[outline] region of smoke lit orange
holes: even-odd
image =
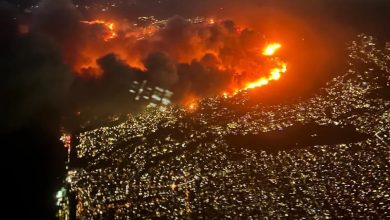
[[[180,69],[170,69],[166,74],[185,74],[195,72],[202,78],[210,74],[219,74],[210,78],[216,82],[206,86],[200,84],[201,80],[184,85],[188,90],[181,101],[182,104],[192,110],[196,109],[196,99],[224,91],[224,98],[244,90],[252,89],[266,85],[273,81],[279,80],[287,70],[287,64],[275,55],[283,46],[278,42],[272,42],[259,49],[257,45],[264,44],[255,31],[247,31],[253,38],[242,38],[244,27],[236,26],[232,27],[212,18],[194,19],[172,18],[172,20],[158,21],[152,20],[149,25],[120,21],[100,19],[80,22],[86,25],[86,29],[92,31],[99,26],[101,31],[100,35],[85,44],[80,51],[81,56],[74,65],[74,69],[84,75],[89,74],[99,78],[104,72],[96,61],[108,54],[115,54],[119,63],[125,64],[148,74],[148,66],[158,65],[158,71],[164,71],[165,61],[161,63],[152,62],[145,66],[146,62],[151,54],[161,52],[167,55],[168,61],[174,63],[171,65],[182,64],[189,64]],[[177,81],[170,84],[174,87],[183,82]],[[182,27],[187,25],[186,32],[180,32]],[[208,88],[205,92],[197,89],[201,87]],[[183,80],[192,80],[192,77],[184,77]],[[213,88],[213,84],[218,84],[219,88]],[[224,80],[219,84],[218,79]],[[177,37],[174,33],[181,33]],[[177,38],[181,40],[172,40]]]
[[[82,23],[92,25],[96,24],[101,25],[102,25],[107,28],[108,32],[105,36],[103,36],[104,41],[106,41],[106,42],[116,37],[117,35],[115,31],[114,30],[114,23],[110,22],[108,22],[101,20],[95,20],[91,21],[79,21]]]

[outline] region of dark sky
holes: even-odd
[[[54,193],[64,169],[65,152],[58,140],[61,117],[66,109],[68,95],[74,78],[69,67],[62,61],[61,48],[58,39],[69,40],[65,36],[78,37],[71,20],[81,15],[74,11],[61,9],[69,6],[70,2],[66,0],[44,0],[48,4],[56,5],[56,10],[63,11],[61,19],[52,21],[58,23],[61,31],[51,28],[50,11],[40,11],[34,15],[37,29],[27,35],[19,35],[18,30],[18,22],[26,18],[15,5],[27,6],[38,1],[32,0],[9,0],[0,2],[0,72],[1,76],[0,89],[1,104],[0,117],[1,146],[3,150],[2,169],[6,175],[2,175],[2,181],[6,183],[4,201],[15,214],[23,219],[48,219],[53,216]],[[390,30],[388,26],[390,19],[390,0],[283,0],[279,1],[243,0],[238,1],[228,0],[159,0],[139,0],[135,6],[132,0],[114,12],[114,16],[132,18],[144,15],[155,15],[161,18],[171,17],[176,14],[186,17],[201,15],[230,19],[265,33],[269,38],[281,41],[285,46],[284,56],[289,58],[291,64],[289,74],[280,82],[275,90],[280,94],[293,91],[300,95],[309,94],[342,69],[345,45],[355,34],[363,32],[373,35],[381,40],[390,40]],[[45,21],[47,26],[41,25],[40,21]]]

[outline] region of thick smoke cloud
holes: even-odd
[[[259,58],[256,54],[266,42],[261,33],[252,30],[243,28],[229,19],[212,25],[206,24],[192,24],[180,16],[174,16],[168,19],[167,25],[162,29],[154,31],[152,35],[140,39],[127,37],[132,25],[115,17],[122,16],[132,20],[136,19],[120,11],[139,8],[137,15],[155,14],[163,18],[169,17],[176,13],[186,16],[201,15],[219,18],[232,18],[245,26],[252,27],[283,43],[283,54],[292,64],[287,74],[279,84],[280,88],[273,93],[303,95],[316,88],[330,77],[331,73],[340,71],[342,64],[344,43],[352,32],[350,27],[342,29],[335,18],[325,19],[325,15],[308,10],[307,6],[300,8],[287,2],[273,3],[265,1],[261,3],[253,1],[243,1],[240,5],[243,10],[236,10],[238,4],[231,1],[215,1],[200,5],[198,2],[188,1],[184,4],[174,1],[164,1],[154,8],[155,1],[137,1],[136,4],[126,5],[111,12],[107,19],[116,22],[118,29],[118,36],[109,42],[104,42],[96,36],[103,36],[106,30],[103,25],[83,26],[83,32],[90,40],[80,45],[78,49],[79,56],[77,60],[87,60],[84,66],[91,66],[79,72],[88,72],[92,75],[104,74],[108,69],[102,70],[100,64],[93,65],[97,59],[110,53],[114,53],[122,65],[129,69],[143,69],[137,72],[146,75],[139,77],[154,84],[171,90],[175,92],[174,100],[179,103],[183,102],[188,95],[199,97],[216,95],[229,88],[238,87],[249,80],[253,80],[259,77],[259,73],[266,73],[268,64],[266,60]],[[319,11],[322,6],[329,12],[331,3],[323,3],[313,4],[313,10]],[[365,11],[356,6],[349,11]],[[334,10],[331,14],[342,14],[341,10]],[[336,37],[329,38],[336,31],[340,34]],[[352,3],[339,3],[343,8]],[[348,22],[348,18],[340,19],[341,23]],[[114,91],[106,90],[107,94],[114,94]],[[298,6],[305,3],[297,2]],[[200,8],[208,10],[197,11]],[[133,74],[134,70],[127,73]]]
[[[182,17],[174,16],[167,21],[166,27],[158,31],[151,37],[146,38],[140,41],[136,41],[133,52],[142,56],[155,56],[152,54],[163,52],[165,59],[164,63],[153,61],[154,65],[162,67],[168,63],[172,66],[177,65],[169,71],[151,71],[150,62],[144,63],[147,70],[146,75],[151,76],[154,83],[172,90],[175,92],[175,100],[179,102],[185,101],[187,95],[199,97],[204,97],[221,94],[223,90],[228,90],[235,86],[241,86],[244,81],[257,79],[261,74],[265,75],[267,67],[266,59],[260,56],[261,47],[265,44],[265,40],[256,32],[250,29],[245,29],[240,27],[230,20],[221,21],[216,23],[207,23],[195,24],[191,23]],[[161,74],[171,72],[170,77],[159,77]],[[162,81],[167,79],[170,78],[172,83],[168,84]]]
[[[163,53],[152,53],[154,54],[150,54],[144,62],[145,66],[147,69],[147,78],[151,82],[166,88],[172,87],[171,86],[178,82],[178,78],[179,78],[177,71],[175,61],[171,60],[169,56]]]
[[[39,8],[35,11],[33,11],[32,23],[30,25],[33,32],[37,32],[45,35],[55,42],[56,46],[61,50],[63,59],[68,65],[75,65],[81,58],[80,49],[89,39],[88,33],[84,30],[80,20],[82,20],[82,15],[75,7],[71,0],[60,0],[56,1],[50,0],[44,0],[39,4]]]
[[[176,99],[179,100],[185,99],[187,96],[204,97],[209,96],[213,94],[217,94],[221,93],[231,81],[231,75],[227,72],[222,71],[215,68],[213,63],[209,69],[207,66],[216,61],[211,59],[216,58],[209,54],[200,61],[194,61],[189,64],[182,64],[178,66],[179,70],[180,80],[173,89],[177,95]]]
[[[60,117],[64,112],[67,95],[73,79],[70,67],[63,63],[62,52],[52,37],[41,31],[31,30],[27,33],[25,28],[21,26],[22,16],[17,8],[4,2],[0,2],[0,26],[1,30],[0,41],[0,98],[1,102],[0,115],[0,139],[2,147],[2,155],[5,156],[1,163],[5,191],[4,197],[7,201],[4,209],[21,219],[35,218],[40,219],[51,219],[54,215],[54,202],[53,194],[58,180],[56,179],[63,171],[64,154],[58,140],[60,128]]]
[[[105,116],[116,113],[126,113],[138,110],[139,106],[130,99],[129,92],[130,85],[134,81],[140,81],[145,79],[144,74],[138,69],[133,68],[128,65],[115,54],[107,54],[107,55],[98,59],[97,62],[102,71],[102,77],[96,78],[87,73],[80,77],[75,78],[70,94],[70,105],[72,108],[72,112],[81,112],[83,116]]]
[[[20,76],[33,84],[35,78],[34,72],[39,72],[45,80],[40,80],[36,85],[42,92],[46,88],[52,96],[48,97],[30,94],[13,100],[22,100],[17,106],[27,106],[22,103],[31,103],[31,111],[18,113],[14,110],[15,117],[8,119],[16,126],[36,114],[42,103],[52,103],[63,98],[71,82],[69,71],[76,75],[69,97],[69,111],[86,108],[120,109],[122,104],[114,103],[115,100],[125,101],[128,91],[124,89],[134,80],[147,80],[153,84],[175,91],[174,101],[181,103],[187,95],[202,97],[219,94],[226,88],[237,86],[250,79],[255,79],[262,72],[266,71],[267,61],[258,58],[255,54],[266,41],[260,33],[245,26],[262,31],[273,39],[280,40],[284,43],[283,53],[293,65],[279,85],[288,88],[300,95],[318,84],[316,78],[326,78],[330,72],[336,72],[342,56],[343,43],[351,33],[356,33],[358,29],[377,32],[384,27],[386,2],[378,0],[369,4],[364,1],[331,1],[314,3],[282,1],[278,2],[245,0],[239,3],[241,10],[237,10],[237,3],[233,1],[211,1],[207,3],[195,1],[135,1],[127,3],[105,14],[79,11],[70,0],[44,0],[33,13],[28,34],[20,34],[20,26],[14,18],[19,16],[16,9],[2,3],[2,27],[7,30],[1,37],[2,48],[16,54],[21,54],[28,48],[27,57],[31,56],[38,60],[45,60],[45,64],[36,61],[33,68],[23,63],[28,61],[14,59],[29,59],[15,56],[8,62],[7,72],[12,76],[10,80],[4,81],[2,86],[3,94],[10,94],[12,89],[22,85],[13,85],[12,77]],[[166,27],[142,38],[129,36],[132,26],[131,20],[139,16],[153,14],[161,18],[169,18]],[[106,26],[100,24],[87,25],[79,21],[92,19],[97,17],[110,19],[115,22],[118,37],[104,43],[102,36],[109,34]],[[192,24],[182,17],[193,17],[197,15],[213,17],[218,21],[226,20],[212,25],[208,24]],[[55,87],[60,91],[49,91],[59,81],[64,82]],[[336,31],[340,31],[337,37],[328,37]],[[94,106],[87,106],[88,100],[93,100]],[[105,96],[118,98],[104,101]],[[21,63],[18,68],[10,68],[16,63]],[[388,36],[387,31],[383,28],[383,36]],[[32,73],[25,76],[21,73],[27,71]],[[239,26],[227,18],[238,21]],[[375,15],[365,9],[376,11]],[[313,84],[303,85],[307,80]],[[121,21],[120,17],[129,19]],[[183,16],[172,16],[177,13]],[[353,19],[344,15],[350,14]],[[59,74],[48,74],[53,71]],[[325,13],[317,13],[323,9]],[[333,8],[336,3],[339,7]]]
[[[0,24],[3,30],[1,35],[0,36],[0,45],[2,49],[1,51],[0,49],[1,55],[1,56],[5,56],[9,52],[10,48],[9,46],[13,44],[14,38],[17,34],[18,30],[17,21],[13,18],[15,18],[17,14],[17,10],[11,5],[5,2],[0,2]]]
[[[265,41],[258,33],[250,29],[241,28],[232,21],[228,20],[212,23],[204,22],[195,24],[179,16],[174,16],[168,19],[165,26],[139,38],[129,34],[141,30],[128,28],[132,24],[127,21],[113,23],[117,26],[116,37],[107,41],[104,37],[109,29],[102,23],[91,23],[81,22],[81,39],[88,37],[89,41],[77,42],[68,47],[66,43],[60,45],[65,46],[62,51],[64,55],[64,60],[70,65],[77,76],[71,90],[70,100],[72,112],[83,112],[90,114],[133,111],[138,104],[129,98],[129,87],[133,80],[139,81],[146,80],[152,85],[162,87],[174,92],[173,102],[178,103],[185,103],[188,96],[201,98],[218,94],[235,86],[241,85],[247,80],[253,80],[258,78],[262,71],[265,76],[267,64],[264,59],[259,56],[259,52]],[[74,62],[67,60],[67,54],[72,54]],[[58,38],[54,37],[57,42],[62,42]]]
[[[357,34],[364,32],[385,40],[390,38],[390,32],[388,26],[390,2],[386,0],[344,0],[314,1],[298,0],[294,1],[286,0],[276,1],[266,0],[262,1],[252,0],[244,0],[240,1],[230,0],[197,1],[187,0],[176,0],[162,1],[144,0],[142,1],[130,1],[117,8],[113,9],[115,16],[128,18],[130,20],[140,16],[154,15],[158,18],[166,18],[176,14],[185,17],[203,16],[224,19],[231,19],[244,26],[250,27],[264,34],[270,39],[278,40],[283,43],[283,53],[291,63],[288,73],[278,84],[285,88],[277,93],[295,94],[295,97],[309,94],[325,83],[329,78],[342,71],[345,55],[345,42],[349,41]]]
[[[5,107],[0,110],[0,114],[2,119],[1,126],[1,130],[7,130],[17,128],[38,118],[49,112],[48,116],[59,114],[71,83],[72,79],[72,75],[69,67],[64,64],[61,56],[61,52],[51,38],[40,32],[31,31],[29,34],[23,34],[19,33],[19,27],[16,18],[18,18],[17,9],[12,9],[10,14],[11,7],[3,3],[1,10],[6,12],[2,14],[1,23],[5,23],[2,28],[6,34],[2,36],[1,42],[6,44],[2,49],[1,75],[2,77],[0,89],[1,99]]]

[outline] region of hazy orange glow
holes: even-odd
[[[79,21],[82,23],[92,25],[98,24],[99,25],[103,25],[106,29],[107,27],[108,33],[104,36],[103,37],[104,41],[106,41],[106,42],[116,37],[117,35],[114,29],[115,24],[113,22],[109,22],[101,20],[95,20],[91,21]]]
[[[199,101],[199,97],[190,94],[186,96],[181,104],[190,112],[192,112],[198,109]]]
[[[282,47],[282,45],[278,43],[270,43],[272,44],[268,44],[263,50],[262,54],[265,56],[270,56],[274,55],[276,51]]]

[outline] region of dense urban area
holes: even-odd
[[[204,99],[193,109],[184,109],[176,107],[152,108],[137,116],[131,116],[125,121],[114,126],[102,127],[75,135],[70,149],[75,155],[70,157],[69,167],[63,190],[58,193],[59,218],[67,218],[73,209],[78,219],[122,219],[145,218],[150,219],[160,217],[171,219],[191,218],[196,219],[265,219],[296,218],[304,216],[308,219],[359,218],[390,219],[390,149],[389,142],[390,102],[388,93],[390,84],[390,43],[378,43],[373,37],[362,34],[348,45],[349,55],[346,72],[334,78],[323,88],[310,98],[296,101],[292,104],[267,105],[259,103],[255,105],[248,105],[249,96],[247,90],[233,96],[222,96]]]

